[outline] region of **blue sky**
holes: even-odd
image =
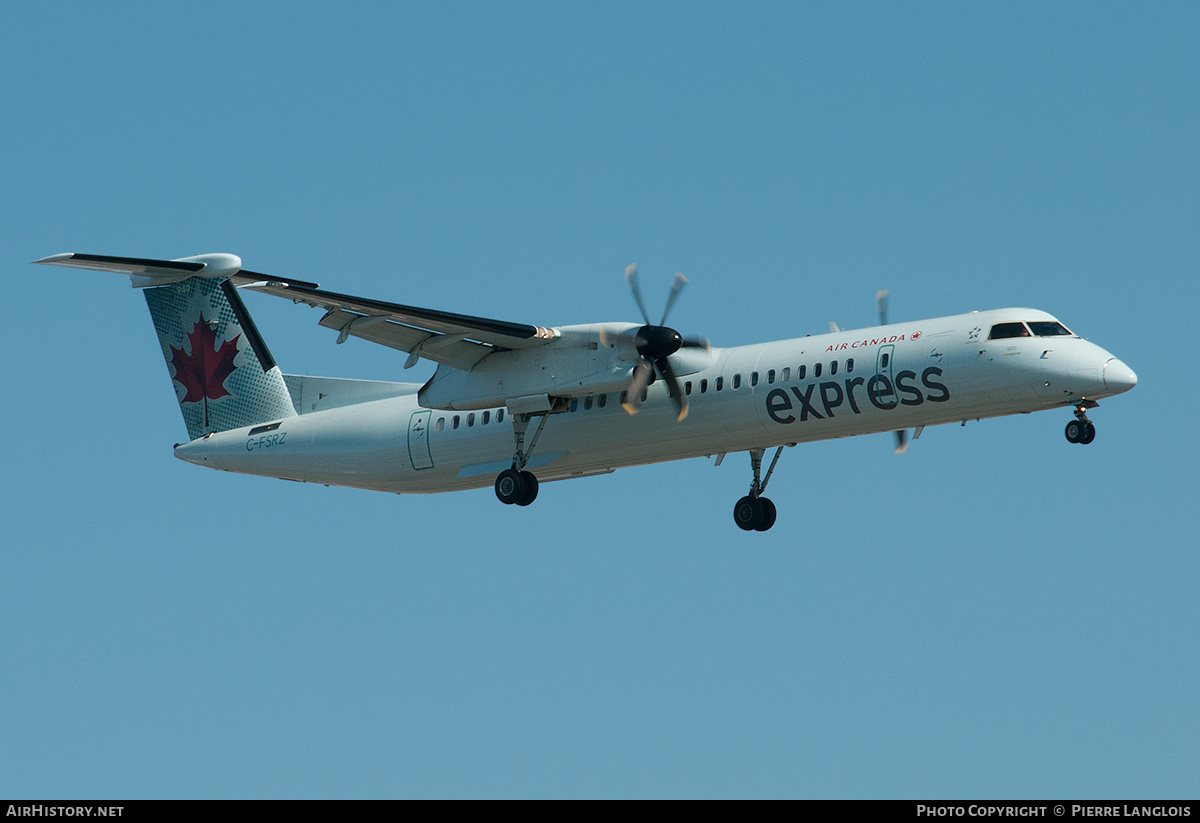
[[[11,4],[0,15],[0,246],[8,290],[0,509],[7,534],[0,564],[0,795],[45,797],[772,796],[821,797],[1195,797],[1200,786],[1200,700],[1196,447],[1186,432],[1198,394],[1190,363],[1200,255],[1200,6],[1182,3],[535,4]],[[253,270],[296,276],[348,293],[542,325],[638,318],[621,273],[635,259],[650,305],[660,305],[676,269],[692,279],[671,317],[677,328],[729,346],[875,323],[874,292],[888,287],[894,321],[1006,306],[1041,307],[1129,363],[1140,385],[1093,412],[1099,437],[1086,449],[1063,440],[1067,411],[930,429],[900,458],[883,435],[788,449],[770,484],[779,524],[766,535],[740,533],[730,510],[749,484],[749,460],[687,461],[546,486],[529,510],[500,506],[490,490],[407,498],[204,471],[171,457],[185,431],[143,301],[121,277],[27,265],[65,250],[159,258],[228,250]],[[403,355],[355,339],[339,347],[314,310],[251,294],[248,304],[282,368],[301,373],[404,380]]]

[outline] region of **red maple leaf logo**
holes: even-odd
[[[210,326],[201,315],[188,337],[191,348],[190,356],[181,348],[172,347],[172,364],[175,368],[175,378],[187,391],[181,402],[198,402],[202,400],[215,399],[230,395],[223,383],[236,368],[233,361],[238,352],[237,343],[241,335],[224,342],[217,349],[215,326]],[[207,422],[207,406],[206,402],[206,426]]]

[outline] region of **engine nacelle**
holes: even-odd
[[[426,407],[451,410],[474,410],[505,406],[510,399],[532,397],[567,398],[625,391],[632,378],[632,373],[640,358],[636,346],[637,325],[621,323],[559,328],[560,338],[543,346],[495,352],[484,358],[467,372],[442,364],[418,394],[419,401]],[[704,368],[712,361],[708,354],[689,351],[671,357],[678,374],[689,374]]]

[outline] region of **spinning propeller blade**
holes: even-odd
[[[653,382],[655,370],[667,382],[669,394],[678,409],[677,421],[687,418],[689,407],[683,388],[668,358],[682,347],[711,349],[711,345],[706,338],[695,336],[684,338],[675,330],[664,325],[679,294],[689,281],[682,272],[675,274],[660,323],[656,325],[651,323],[641,293],[637,277],[636,262],[627,266],[625,274],[636,303],[646,323],[638,331],[634,341],[640,358],[622,403],[623,407],[631,415],[638,413],[642,392]]]
[[[631,415],[637,414],[640,406],[642,391],[651,383],[653,376],[653,368],[648,361],[642,359],[634,370],[633,377],[626,392],[626,398],[622,405],[625,410]]]
[[[659,357],[654,363],[667,381],[669,390],[669,394],[674,401],[678,409],[677,422],[681,422],[687,417],[689,410],[688,402],[677,377],[672,368],[668,357]]]
[[[625,275],[630,287],[638,307],[647,325],[651,323],[642,298],[637,277],[637,264],[633,263],[626,267]]]
[[[662,319],[659,325],[665,325],[667,317],[674,303],[683,287],[689,282],[687,277],[681,272],[677,272],[673,280],[670,293],[665,306]]]

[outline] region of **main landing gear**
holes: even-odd
[[[1071,443],[1090,444],[1095,439],[1096,431],[1094,424],[1087,418],[1086,410],[1097,406],[1096,401],[1085,401],[1077,405],[1074,412],[1076,419],[1069,422],[1065,429],[1065,438]]]
[[[519,470],[514,467],[503,471],[498,476],[495,482],[495,491],[498,498],[502,503],[523,506],[529,506],[537,497],[539,485],[535,476],[529,471]]]
[[[539,484],[535,475],[525,469],[529,457],[547,422],[550,412],[540,414],[541,420],[527,450],[524,445],[525,435],[533,414],[512,414],[511,419],[513,423],[516,446],[512,467],[503,471],[497,476],[494,488],[498,499],[505,504],[515,504],[519,506],[529,506],[538,496]]]
[[[781,445],[777,450],[765,476],[760,481],[761,464],[766,449],[756,449],[749,451],[754,475],[749,494],[736,502],[733,513],[734,519],[739,528],[748,531],[768,531],[776,521],[777,510],[773,502],[762,494],[783,450]]]

